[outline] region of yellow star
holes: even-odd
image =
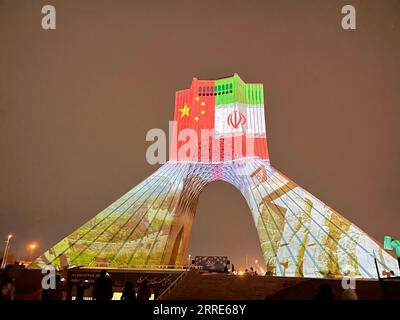
[[[204,115],[206,111],[204,110],[202,110],[201,113],[201,115]]]
[[[201,101],[201,106],[205,106],[206,103],[203,101],[202,103]]]
[[[197,116],[193,119],[196,121],[200,120],[199,119],[199,117]]]
[[[179,110],[181,113],[181,118],[183,118],[185,116],[189,116],[189,114],[190,108],[185,104],[182,109],[181,107]]]
[[[198,95],[196,98],[195,96],[195,101],[197,101],[197,103],[200,99]]]

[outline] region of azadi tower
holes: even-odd
[[[377,277],[375,260],[380,271],[398,270],[396,259],[384,251],[381,246],[348,220],[271,166],[269,159],[266,136],[263,89],[262,84],[247,84],[236,74],[230,77],[216,80],[193,80],[190,88],[176,92],[173,136],[169,160],[150,176],[97,215],[35,260],[30,267],[36,268],[51,264],[60,268],[80,266],[97,266],[121,268],[152,266],[181,265],[185,263],[185,255],[200,193],[210,183],[217,180],[225,181],[236,187],[247,201],[259,238],[260,244],[268,271],[277,276],[324,277],[350,275],[366,278]]]

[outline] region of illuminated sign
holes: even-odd
[[[201,266],[203,270],[207,270],[213,272],[223,272],[226,266],[228,259],[226,256],[196,256],[194,261],[196,266]]]

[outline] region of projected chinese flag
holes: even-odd
[[[174,125],[170,154],[170,160],[177,161],[212,162],[218,163],[242,158],[258,156],[263,159],[268,159],[265,125],[263,89],[261,84],[246,84],[235,74],[234,76],[218,80],[211,81],[194,79],[190,88],[176,92],[175,104]]]

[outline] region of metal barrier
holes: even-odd
[[[178,278],[169,285],[156,299],[156,300],[160,300],[160,298],[164,296],[170,292],[180,281],[184,279],[184,277],[192,270],[190,269],[186,269],[186,270],[182,272],[182,274],[177,277]]]
[[[187,266],[171,265],[133,265],[127,266],[121,265],[117,267],[119,268],[113,267],[111,267],[105,264],[106,265],[100,266],[81,266],[77,268],[82,269],[98,269],[119,270],[137,270],[135,269],[144,270],[142,269],[151,270],[168,270],[183,271],[189,269],[189,267]]]

